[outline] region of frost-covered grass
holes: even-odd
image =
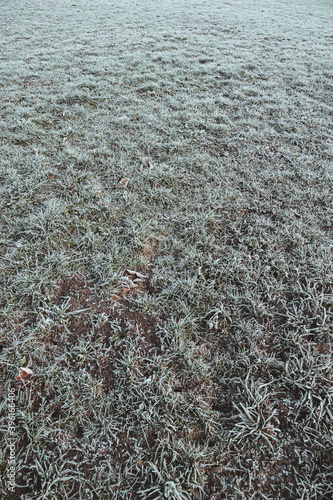
[[[5,498],[41,499],[331,499],[333,494],[332,381],[332,40],[332,3],[327,0],[174,0],[158,1],[58,0],[15,0],[1,3],[0,74],[1,215],[0,282],[1,441],[0,486]],[[9,449],[7,394],[14,387],[16,396],[16,490],[11,494],[7,477]],[[36,375],[26,381],[14,379],[20,367],[30,367]]]

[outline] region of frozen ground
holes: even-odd
[[[332,3],[322,0],[118,1],[0,1],[0,191],[0,288],[1,436],[0,488],[11,498],[40,499],[323,499],[332,499],[332,282]],[[9,492],[8,393],[15,388],[16,493]],[[28,379],[16,379],[20,367],[29,367],[35,374]]]

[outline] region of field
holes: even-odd
[[[83,499],[147,500],[152,499],[186,500],[263,499],[330,500],[333,496],[333,378],[332,348],[333,290],[332,226],[333,4],[328,0],[136,0],[1,0],[0,4],[0,367],[0,497],[6,499],[64,500]]]

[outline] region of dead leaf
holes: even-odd
[[[123,178],[119,183],[119,185],[124,185],[122,186],[127,187],[129,180],[129,178]]]
[[[63,142],[64,143],[69,139],[66,137],[64,137]]]
[[[126,271],[130,274],[137,276],[139,278],[144,278],[142,279],[148,278],[147,276],[143,275],[140,273],[136,271],[131,271],[133,270],[126,269]]]
[[[16,380],[27,379],[29,379],[33,374],[34,376],[34,372],[30,369],[26,367],[21,367],[19,371],[19,375],[14,377]]]

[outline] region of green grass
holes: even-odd
[[[2,3],[0,50],[0,180],[0,290],[1,435],[0,489],[4,498],[47,500],[60,499],[266,499],[329,500],[333,495],[332,288],[332,3],[324,0],[183,0],[152,1],[22,0]],[[9,492],[8,389],[15,388],[16,492]],[[16,380],[20,366],[33,369],[33,378]]]

